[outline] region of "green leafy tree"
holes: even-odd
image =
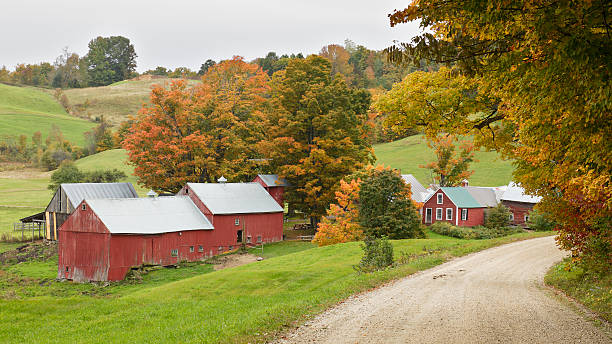
[[[48,189],[54,192],[58,189],[61,184],[66,183],[78,183],[82,182],[85,176],[83,172],[79,170],[77,166],[71,161],[67,161],[62,163],[58,169],[51,175],[51,182],[48,186]]]
[[[211,59],[207,59],[204,64],[201,65],[200,69],[197,74],[201,76],[205,74],[209,69],[213,67],[216,63],[215,61]]]
[[[267,138],[259,144],[260,150],[269,163],[269,168],[288,180],[292,187],[286,191],[286,199],[293,206],[311,217],[311,222],[314,226],[334,199],[334,193],[339,184],[340,179],[362,168],[373,161],[373,152],[367,139],[364,127],[370,102],[370,96],[365,90],[351,90],[341,77],[331,77],[331,64],[327,59],[312,55],[305,59],[292,59],[285,70],[275,73],[272,83],[272,98],[274,109],[265,120]]]
[[[136,67],[136,54],[134,48],[129,39],[121,36],[101,37],[100,36],[88,42],[89,51],[85,58],[89,78],[90,86],[100,86],[112,84],[112,83],[130,78],[135,71]]]
[[[529,218],[527,222],[527,225],[529,229],[537,231],[550,231],[554,230],[556,226],[556,222],[552,219],[550,215],[540,210],[534,209],[529,214]]]
[[[507,227],[510,225],[510,217],[511,213],[508,207],[504,206],[504,205],[500,203],[495,207],[489,209],[486,215],[485,226],[489,228],[497,228],[499,229]]]
[[[403,180],[398,171],[387,169],[373,169],[369,175],[362,179],[361,186],[359,190],[359,222],[366,236],[379,238],[385,236],[391,239],[415,238],[424,236],[421,226],[421,219],[410,196],[410,188]]]

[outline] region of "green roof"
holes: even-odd
[[[485,207],[474,199],[472,195],[468,192],[466,188],[462,187],[441,187],[441,189],[450,199],[457,207],[462,208],[480,208]]]

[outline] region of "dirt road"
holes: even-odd
[[[542,283],[543,276],[551,265],[562,258],[563,253],[557,249],[552,236],[501,246],[455,260],[419,274],[403,279],[374,291],[350,299],[326,312],[289,334],[277,343],[517,343],[612,343],[609,337],[566,305],[555,299]]]

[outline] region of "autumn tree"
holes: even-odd
[[[268,76],[256,65],[247,63],[239,56],[211,67],[202,78],[202,83],[189,89],[185,81],[173,81],[168,89],[159,85],[152,90],[150,105],[145,105],[140,111],[123,143],[129,154],[129,162],[135,166],[135,173],[144,185],[159,191],[176,192],[187,182],[213,182],[223,175],[229,180],[239,181],[252,177],[252,158],[256,158],[255,144],[264,137],[261,127],[263,113],[268,110],[269,96]]]
[[[313,242],[321,246],[360,240],[363,236],[363,230],[359,223],[359,214],[358,210],[359,190],[361,179],[357,178],[358,179],[340,180],[339,190],[335,192],[335,202],[330,205],[326,215],[318,225],[316,233]]]
[[[367,118],[366,114],[370,103],[370,96],[365,90],[351,90],[340,76],[331,77],[331,63],[326,59],[312,55],[305,59],[291,59],[286,69],[275,74],[272,81],[272,100],[275,108],[266,121],[266,139],[260,145],[261,151],[269,161],[271,170],[286,178],[292,186],[286,193],[286,199],[293,206],[311,217],[311,223],[316,224],[319,217],[325,214],[326,207],[334,200],[334,196],[341,179],[373,161],[373,152],[365,134],[364,124]]]
[[[459,145],[459,151],[457,151],[456,138],[452,135],[441,135],[433,138],[427,142],[428,146],[434,150],[436,160],[419,167],[430,169],[434,175],[434,181],[442,187],[455,186],[459,186],[464,179],[468,179],[474,171],[469,169],[469,164],[474,161],[473,144],[467,140],[462,141]]]
[[[318,55],[327,59],[331,62],[331,71],[332,75],[341,74],[345,79],[348,84],[350,84],[352,80],[353,76],[353,68],[351,64],[349,64],[350,55],[346,49],[340,45],[330,44],[331,45],[324,46]]]
[[[610,79],[612,41],[609,19],[612,14],[612,4],[608,1],[517,1],[510,4],[501,2],[424,0],[411,2],[407,8],[396,11],[390,15],[391,26],[417,20],[425,30],[410,42],[396,45],[387,50],[391,59],[397,62],[419,62],[423,59],[456,65],[464,75],[478,82],[478,94],[486,94],[497,100],[487,111],[470,114],[457,113],[458,118],[438,119],[428,115],[421,124],[432,132],[473,133],[480,145],[497,150],[515,161],[515,178],[527,191],[543,197],[540,207],[559,222],[558,242],[580,260],[600,263],[608,272],[612,264],[612,150],[612,133]]]

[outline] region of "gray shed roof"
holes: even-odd
[[[283,186],[289,186],[289,183],[283,178],[279,178],[279,176],[275,174],[259,174],[258,176],[261,178],[268,187]]]
[[[501,200],[510,201],[529,203],[539,203],[542,197],[537,196],[533,196],[526,194],[524,189],[513,182],[510,182],[507,187],[506,190],[501,197]]]
[[[89,199],[85,200],[92,210],[99,218],[110,232],[114,234],[156,234],[181,231],[198,230],[210,230],[215,228],[188,197],[180,197],[172,196],[167,197],[120,199]]]
[[[411,185],[412,196],[410,197],[416,202],[423,203],[428,195],[430,193],[423,186],[413,175],[409,174],[402,174],[401,176],[405,183]]]
[[[284,210],[259,183],[188,183],[187,185],[213,214],[236,214],[259,213],[270,213],[283,212]]]
[[[60,186],[65,192],[74,209],[85,199],[125,198],[139,198],[134,188],[131,183],[67,183]]]
[[[467,186],[465,188],[476,201],[482,205],[488,207],[493,207],[497,206],[498,202],[496,195],[495,188],[483,187]]]

